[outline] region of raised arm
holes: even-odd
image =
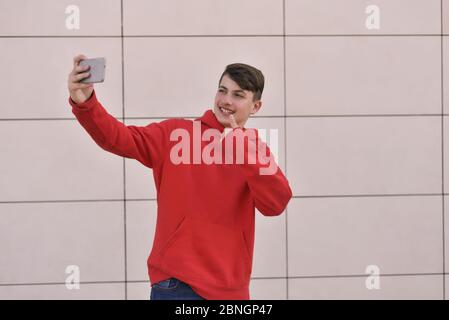
[[[80,55],[74,58],[74,67],[69,76],[68,85],[70,95],[69,102],[72,107],[72,111],[81,125],[101,148],[117,155],[137,160],[146,166],[152,168],[160,162],[164,156],[169,137],[167,133],[170,120],[150,124],[144,127],[130,125],[128,126],[119,121],[107,112],[97,99],[94,89],[92,84],[88,84],[78,83],[82,79],[89,76],[85,69],[78,64],[85,56]]]

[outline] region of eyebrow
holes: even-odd
[[[244,90],[238,89],[240,90],[233,90],[233,92],[240,92],[244,94],[246,94]],[[220,84],[219,88],[223,88],[227,90],[228,90],[225,86],[221,85]]]

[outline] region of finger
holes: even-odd
[[[86,59],[88,58],[85,55],[81,54],[80,54],[78,55],[73,58],[74,66],[77,66],[81,60]]]
[[[72,71],[70,72],[69,77],[69,81],[72,82],[76,82],[78,81],[75,77],[82,72],[88,71],[90,68],[90,66],[76,66],[78,67],[74,67]]]
[[[84,73],[80,73],[73,76],[73,82],[77,82],[81,81],[81,80],[89,77],[90,75],[89,71]]]
[[[79,62],[82,60],[87,59],[87,57],[85,55],[81,54],[78,55],[73,58],[73,62],[75,67],[78,66]]]
[[[239,128],[239,127],[235,119],[233,114],[232,113],[229,117],[231,126],[233,130],[234,129]]]
[[[88,65],[84,66],[77,66],[74,68],[74,72],[79,73],[79,72],[83,72],[89,70],[90,66]]]
[[[74,74],[72,73],[69,78],[69,81],[72,83],[77,83],[82,80],[88,77],[89,77],[89,73],[82,73]]]

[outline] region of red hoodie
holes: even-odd
[[[99,146],[105,150],[123,157],[135,159],[152,169],[157,192],[157,202],[158,206],[156,230],[152,249],[147,262],[151,284],[173,277],[189,284],[196,293],[207,299],[249,299],[249,286],[252,267],[256,207],[264,216],[274,216],[282,213],[292,195],[287,179],[276,165],[274,174],[260,175],[260,169],[265,166],[258,161],[254,164],[204,164],[174,164],[170,157],[170,151],[179,141],[170,141],[170,134],[176,129],[185,129],[194,138],[194,122],[186,119],[171,119],[141,127],[123,124],[109,114],[98,101],[94,92],[86,102],[77,105],[69,98],[73,113],[80,123]],[[224,128],[211,109],[198,119],[202,133],[210,127],[223,132]],[[201,145],[201,151],[209,143],[203,141]]]

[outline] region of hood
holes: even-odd
[[[221,133],[223,132],[225,127],[219,122],[214,113],[213,110],[209,109],[200,117],[194,120],[196,121],[200,121],[209,127],[212,128],[219,130]]]

